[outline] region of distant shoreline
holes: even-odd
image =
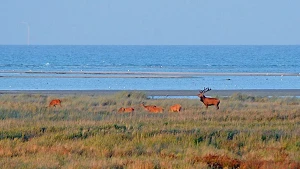
[[[260,72],[250,72],[246,73],[240,72],[149,72],[129,71],[131,70],[125,71],[68,71],[24,71],[4,70],[0,72],[0,78],[189,78],[205,76],[300,76],[300,73],[294,72],[295,73],[281,72],[266,73]]]
[[[35,94],[58,95],[111,95],[120,92],[143,92],[148,96],[162,96],[166,97],[171,96],[196,96],[200,92],[197,90],[0,90],[0,95],[3,94]],[[246,89],[242,90],[213,90],[208,92],[207,95],[216,96],[214,95],[221,96],[230,96],[235,93],[239,93],[254,96],[265,96],[263,97],[272,96],[280,96],[293,97],[300,96],[300,89]]]

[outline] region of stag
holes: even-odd
[[[201,103],[202,101],[203,103],[206,107],[207,108],[212,105],[216,106],[217,109],[219,109],[220,100],[216,98],[209,98],[204,95],[204,93],[205,93],[211,90],[210,88],[204,88],[204,90],[199,91],[199,94],[197,95],[200,99]]]

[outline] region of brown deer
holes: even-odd
[[[180,104],[175,104],[171,106],[170,107],[169,112],[180,112],[182,107],[181,106]]]
[[[134,108],[130,107],[125,107],[127,108],[121,107],[118,111],[118,113],[130,113],[134,112]]]
[[[52,101],[50,102],[48,107],[52,107],[50,106],[56,107],[56,105],[59,105],[61,108],[61,102],[63,102],[59,99],[52,99],[54,100],[50,100]]]
[[[149,112],[154,113],[163,113],[164,109],[162,107],[154,106],[156,107],[151,107],[147,110],[149,110]]]
[[[161,113],[165,110],[161,107],[160,107],[153,105],[149,105],[145,106],[142,102],[141,106],[147,111],[153,113]]]
[[[205,92],[212,90],[209,88],[204,88],[204,90],[199,91],[199,94],[197,95],[200,99],[201,102],[203,102],[207,109],[209,107],[207,106],[215,105],[218,110],[219,108],[220,100],[216,98],[208,98],[203,94],[205,93],[207,93]]]
[[[145,103],[142,103],[141,105],[146,111],[150,111],[148,110],[152,107],[157,107],[154,105],[147,105],[147,106],[143,104]]]

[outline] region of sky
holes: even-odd
[[[290,0],[286,1],[280,0],[0,0],[0,45],[24,45],[28,44],[28,39],[30,45],[300,45],[300,0]],[[28,27],[29,29],[29,40],[28,37]]]

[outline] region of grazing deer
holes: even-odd
[[[150,111],[148,110],[152,107],[157,107],[154,105],[147,105],[147,106],[143,104],[145,103],[142,103],[141,105],[146,111]]]
[[[203,94],[205,93],[207,93],[205,92],[212,90],[209,88],[203,88],[205,89],[198,92],[200,92],[197,96],[199,97],[201,102],[203,102],[207,109],[209,107],[207,106],[215,105],[218,110],[219,108],[220,100],[216,98],[208,98]]]
[[[180,112],[182,107],[181,106],[180,104],[175,104],[171,106],[170,107],[169,112]]]
[[[153,105],[149,105],[145,106],[142,102],[141,106],[147,111],[153,113],[161,113],[165,110],[161,107],[160,107]]]
[[[48,107],[52,107],[50,106],[56,107],[56,105],[59,105],[61,108],[61,102],[63,102],[59,99],[52,99],[54,100],[50,100],[52,101],[50,102]]]
[[[163,113],[164,109],[161,107],[156,106],[154,107],[150,107],[149,112],[154,113]]]
[[[134,108],[130,107],[124,108],[125,107],[121,107],[118,111],[118,113],[130,113],[134,112]]]

